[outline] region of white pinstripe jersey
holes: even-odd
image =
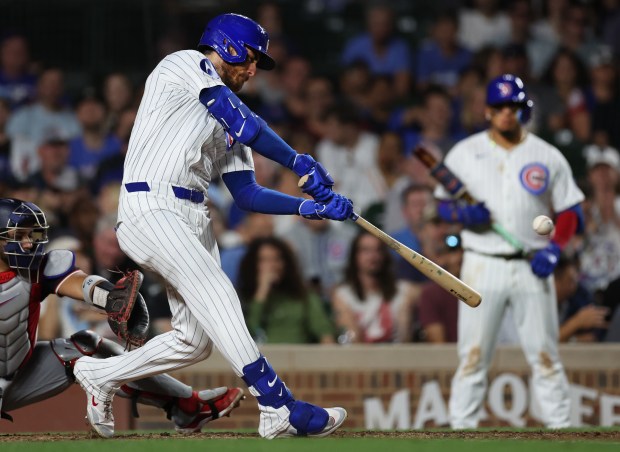
[[[199,190],[206,194],[213,175],[242,170],[254,170],[250,148],[233,140],[199,100],[201,89],[224,84],[209,61],[201,52],[193,50],[182,50],[169,55],[162,60],[148,77],[142,99],[131,135],[125,163],[123,183],[143,181],[150,183],[166,183]]]
[[[465,139],[455,145],[446,156],[444,163],[462,182],[474,198],[485,203],[493,219],[503,226],[526,246],[531,249],[545,248],[549,238],[534,233],[532,222],[537,215],[547,215],[553,218],[553,213],[559,212],[575,205],[584,200],[584,195],[575,183],[569,164],[559,150],[530,132],[522,142],[511,150],[505,150],[489,138],[488,131],[483,131]],[[479,233],[464,229],[462,236],[464,248],[488,254],[507,254],[514,253],[515,249],[497,234],[491,231]],[[443,187],[438,186],[435,191],[435,196],[440,199],[446,199],[450,196]]]

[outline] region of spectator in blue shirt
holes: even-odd
[[[416,72],[418,89],[424,90],[431,84],[440,85],[454,95],[459,79],[460,74],[469,66],[472,55],[470,51],[460,46],[457,40],[458,26],[458,19],[456,15],[448,11],[439,15],[432,27],[430,38],[423,42],[417,56],[417,63]]]
[[[346,43],[341,60],[343,66],[347,66],[355,62],[362,61],[366,63],[373,74],[384,74],[391,75],[394,79],[394,90],[398,96],[407,96],[410,90],[412,65],[410,47],[405,40],[396,36],[394,29],[394,13],[389,5],[376,5],[369,8],[367,15],[367,32],[351,39]]]
[[[30,57],[28,43],[23,36],[16,34],[11,34],[4,38],[0,46],[0,97],[8,98],[12,109],[14,109],[30,102],[35,98],[37,79],[36,75],[30,72]]]

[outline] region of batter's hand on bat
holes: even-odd
[[[299,185],[303,193],[307,194],[313,197],[315,201],[322,202],[326,202],[330,200],[333,195],[332,189],[334,184],[334,180],[329,173],[323,166],[308,155],[305,154],[297,156],[293,165],[293,170],[301,177]]]
[[[438,206],[438,213],[440,217],[449,222],[458,222],[469,228],[473,227],[482,226],[490,224],[490,212],[487,208],[484,203],[471,204],[461,204],[454,201],[441,201]]]
[[[326,203],[319,203],[312,200],[306,200],[301,203],[299,210],[299,214],[305,218],[317,220],[324,219],[329,219],[337,221],[343,221],[351,217],[353,210],[353,205],[351,200],[339,194],[333,193],[332,198]]]

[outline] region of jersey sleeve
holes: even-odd
[[[551,193],[553,209],[556,213],[567,209],[583,201],[585,197],[583,193],[578,187],[573,177],[572,171],[568,162],[558,149],[554,148],[557,158],[557,170],[553,180],[552,195]]]
[[[254,171],[254,165],[251,148],[233,140],[229,150],[217,160],[214,163],[214,169],[220,175],[227,173],[239,171]],[[222,130],[222,133],[226,134],[226,138],[227,142],[232,141],[232,137]]]
[[[171,83],[175,84],[181,88],[187,90],[192,97],[199,99],[200,93],[203,89],[219,85],[224,85],[209,59],[199,52],[195,51],[184,50],[171,54],[164,58],[160,64],[160,71]]]

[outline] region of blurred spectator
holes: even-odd
[[[64,88],[64,72],[57,68],[49,68],[42,73],[38,81],[36,103],[21,108],[12,115],[7,126],[7,132],[12,141],[11,153],[12,169],[15,176],[22,180],[40,168],[37,153],[38,146],[49,136],[55,136],[69,139],[80,134],[81,128],[72,110],[63,104]]]
[[[239,290],[240,297],[246,307],[248,328],[257,342],[270,343],[334,343],[333,328],[320,300],[315,293],[307,291],[299,270],[296,258],[288,245],[282,240],[273,237],[254,240],[249,245],[240,267],[239,278],[240,283]]]
[[[444,12],[438,16],[433,25],[429,38],[423,42],[417,56],[416,73],[418,90],[423,91],[432,84],[441,86],[453,95],[455,94],[460,74],[469,66],[472,56],[471,52],[460,45],[457,40],[458,26],[458,18],[454,12]]]
[[[0,196],[4,196],[4,186],[8,184],[13,177],[12,175],[10,157],[10,151],[11,145],[10,138],[6,131],[6,126],[11,114],[9,99],[0,98]]]
[[[341,60],[344,67],[358,61],[366,62],[372,74],[387,74],[392,76],[394,80],[394,91],[398,97],[408,96],[411,85],[412,55],[408,43],[403,39],[396,36],[394,28],[394,10],[387,4],[378,4],[370,6],[366,14],[366,32],[349,40],[345,45]]]
[[[240,263],[248,248],[248,244],[256,239],[269,237],[273,235],[273,216],[254,212],[249,212],[237,226],[234,230],[230,231],[223,237],[221,237],[222,243],[220,243],[220,257],[222,270],[223,270],[236,288],[241,282],[238,275]]]
[[[488,45],[498,46],[502,46],[509,41],[510,33],[510,22],[506,14],[498,9],[498,0],[474,0],[472,9],[461,8],[459,18],[459,41],[468,49],[472,51],[477,51]]]
[[[115,213],[99,217],[95,227],[92,245],[93,245],[93,272],[104,277],[110,281],[115,282],[122,277],[124,272],[135,266],[123,252],[120,247],[116,235],[116,226],[117,222]]]
[[[379,147],[379,140],[376,135],[362,130],[358,113],[351,105],[341,104],[330,108],[325,115],[326,127],[326,138],[318,142],[316,150],[317,158],[330,173],[337,175],[335,190],[353,201],[356,211],[362,212],[373,203],[381,200],[381,176],[377,168],[377,159]]]
[[[572,51],[562,47],[555,55],[542,79],[543,83],[552,88],[555,96],[553,104],[562,106],[561,114],[551,112],[547,118],[542,118],[544,126],[553,133],[568,130],[573,137],[583,143],[588,141],[590,134],[590,125],[591,121],[584,90],[587,84],[587,73],[583,64]],[[560,137],[555,140],[563,141]]]
[[[339,91],[343,101],[349,103],[359,109],[364,110],[368,109],[369,104],[368,91],[371,81],[371,76],[368,65],[363,61],[355,61],[340,70],[339,75]]]
[[[617,115],[620,110],[620,99],[618,70],[609,52],[603,51],[590,57],[590,75],[591,83],[588,89],[589,98],[592,104],[592,118],[591,125],[593,142],[601,146],[612,146],[616,148],[620,147],[620,128],[618,124]]]
[[[557,297],[559,313],[559,342],[595,342],[600,341],[600,332],[607,327],[605,319],[610,310],[606,307],[594,305],[591,294],[579,283],[579,266],[575,260],[562,255],[554,272],[554,279]]]
[[[294,228],[291,228],[281,236],[293,249],[298,259],[305,284],[321,296],[324,301],[328,303],[331,299],[333,290],[336,285],[342,282],[350,244],[356,234],[356,230],[352,227],[337,227],[332,221],[320,221],[310,220],[300,217]]]
[[[37,78],[35,74],[31,72],[31,63],[28,43],[25,37],[17,34],[11,34],[5,37],[0,44],[0,98],[8,99],[12,110],[24,105],[34,100],[37,82]]]
[[[305,90],[311,74],[311,62],[306,58],[295,54],[282,63],[280,78],[281,88],[284,94],[282,101],[287,116],[295,118],[303,118],[306,113],[306,107]]]
[[[482,84],[474,86],[469,92],[465,94],[462,100],[462,105],[460,111],[459,122],[461,129],[461,133],[464,137],[482,131],[487,127],[486,112],[486,89]]]
[[[422,252],[422,247],[419,236],[425,224],[429,219],[429,210],[434,209],[434,201],[430,187],[411,183],[401,194],[401,213],[405,223],[403,227],[397,230],[387,229],[392,237],[411,249],[417,252]],[[416,282],[424,281],[426,279],[397,253],[392,252],[396,266],[396,275],[401,278]]]
[[[47,214],[48,223],[55,229],[67,228],[69,210],[79,195],[80,181],[77,172],[72,168],[68,166],[69,148],[67,141],[62,138],[49,137],[38,147],[38,156],[40,163],[40,169],[28,178],[26,182],[37,189],[39,193],[37,203]]]
[[[533,77],[538,78],[547,67],[557,48],[557,42],[542,38],[534,33],[532,28],[533,20],[533,13],[530,1],[526,0],[516,0],[511,2],[510,11],[511,32],[510,43],[513,46],[522,46],[526,53],[527,65],[531,71]],[[507,68],[504,72],[514,74],[520,77],[527,83],[529,74],[511,70],[511,68]]]
[[[459,300],[449,292],[433,281],[428,281],[423,285],[420,295],[417,309],[423,342],[432,343],[453,343],[457,341],[458,306]],[[456,235],[447,235],[441,244],[442,246],[438,253],[442,267],[454,275],[459,275],[463,256],[463,252],[460,243],[460,237]]]
[[[392,262],[387,245],[369,233],[363,232],[356,237],[351,246],[343,284],[336,288],[332,302],[336,323],[343,333],[338,342],[343,343],[353,342],[362,343],[411,342],[413,331],[413,309],[419,294],[419,289],[410,283],[396,278],[393,273]]]
[[[587,64],[591,55],[600,50],[601,44],[596,38],[592,28],[589,23],[589,18],[591,15],[587,4],[579,2],[569,2],[564,11],[562,21],[560,43],[561,46],[575,53],[579,58],[582,64]]]
[[[377,164],[383,181],[383,187],[381,190],[380,217],[376,224],[380,224],[386,230],[394,230],[403,227],[405,223],[401,210],[401,196],[406,187],[412,182],[405,171],[406,167],[402,141],[399,135],[393,132],[387,132],[380,136],[379,152]]]
[[[134,91],[132,83],[125,73],[115,72],[108,75],[105,79],[103,85],[103,95],[106,108],[106,116],[103,128],[105,132],[116,135],[119,139],[123,139],[118,130],[119,123],[124,112],[132,108],[134,103]]]
[[[307,81],[304,93],[305,108],[301,117],[296,118],[303,128],[316,140],[324,138],[326,134],[325,114],[335,104],[334,86],[332,82],[329,78],[321,76],[313,76]]]
[[[592,293],[605,290],[609,283],[620,276],[620,202],[616,191],[620,178],[620,156],[617,150],[610,148],[600,148],[594,145],[585,148],[584,152],[588,169],[588,190],[586,190],[586,201],[584,205],[584,211],[586,218],[584,242],[580,255],[581,267],[581,279],[586,288]]]
[[[369,131],[377,134],[381,134],[387,130],[389,121],[396,101],[395,94],[393,90],[393,81],[391,76],[383,75],[372,77],[369,82],[367,96],[367,105],[363,112],[363,120],[365,124],[365,128]]]
[[[96,204],[89,195],[83,195],[74,202],[69,211],[69,223],[72,235],[80,240],[81,248],[88,256],[93,257],[93,241],[100,213]]]
[[[120,140],[115,136],[107,132],[105,128],[106,113],[105,104],[95,97],[89,96],[79,102],[76,109],[77,117],[83,129],[82,134],[70,141],[70,149],[69,164],[78,171],[81,177],[87,181],[92,181],[96,173],[98,165],[106,158],[119,155],[122,147]]]
[[[540,39],[555,43],[559,43],[560,42],[565,11],[570,0],[544,0],[543,16],[533,24],[533,33]]]
[[[615,58],[620,58],[620,0],[604,0],[601,2],[602,8],[601,18],[602,38],[604,43],[612,49],[612,53]]]
[[[411,155],[417,145],[436,146],[445,155],[460,137],[453,135],[450,129],[453,111],[452,112],[451,98],[443,88],[431,85],[423,94],[422,105],[397,110],[393,116],[391,123],[392,130],[398,131],[403,139],[405,155]]]

